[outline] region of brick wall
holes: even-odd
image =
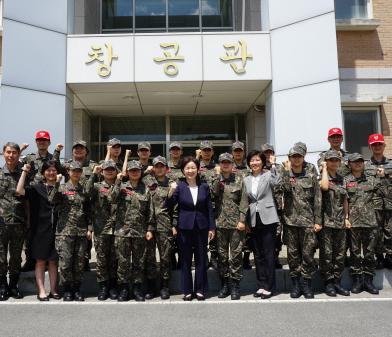
[[[381,114],[382,134],[384,135],[386,143],[387,143],[386,151],[386,155],[388,158],[392,158],[392,97],[391,95],[388,99],[388,103],[383,105],[381,108]]]

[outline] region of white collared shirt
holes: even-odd
[[[257,192],[259,184],[262,174],[257,175],[259,176],[255,176],[257,177],[252,176],[251,185],[251,191],[252,195],[256,197],[257,196]]]
[[[197,202],[198,192],[198,186],[193,186],[195,187],[189,187],[192,197],[194,204],[195,206]]]

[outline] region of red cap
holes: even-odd
[[[35,139],[37,140],[38,139],[45,139],[50,140],[50,136],[49,132],[45,131],[37,131],[35,135]]]
[[[385,143],[384,138],[382,134],[371,134],[368,139],[368,144],[371,145],[375,143]]]
[[[331,128],[328,132],[328,138],[335,135],[339,135],[343,136],[343,133],[341,129],[339,128]]]

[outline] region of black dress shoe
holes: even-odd
[[[260,293],[256,291],[257,292],[253,293],[253,297],[257,298],[261,297],[261,293]]]
[[[61,295],[57,293],[54,294],[50,292],[49,294],[49,298],[55,299],[57,300],[61,299]]]
[[[200,301],[204,301],[205,300],[205,296],[203,294],[197,293],[196,296],[197,300]]]
[[[63,301],[68,302],[70,302],[74,300],[74,296],[72,292],[70,291],[65,291],[63,295]]]
[[[262,293],[260,294],[260,298],[263,299],[268,299],[272,297],[273,296],[272,292],[268,294]]]
[[[24,296],[23,295],[17,286],[15,286],[9,289],[9,293],[10,297],[13,297],[15,299],[22,299]]]
[[[189,295],[184,295],[183,298],[184,301],[192,301],[193,297],[192,294],[187,294]]]
[[[38,294],[37,296],[37,299],[42,302],[44,302],[49,301],[49,297],[48,296],[42,297],[41,298]]]

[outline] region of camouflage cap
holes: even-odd
[[[113,139],[110,139],[107,143],[108,146],[112,146],[112,147],[116,145],[121,145],[121,141],[120,140],[116,138],[111,138]]]
[[[159,163],[163,164],[163,165],[167,166],[167,163],[166,158],[165,158],[162,156],[158,156],[154,158],[152,163],[153,165],[154,166],[158,164]]]
[[[205,140],[203,141],[201,141],[200,146],[200,148],[201,150],[206,149],[213,149],[213,143],[211,141]]]
[[[224,161],[228,161],[232,163],[233,161],[233,156],[229,153],[225,152],[227,153],[224,153],[220,154],[218,160],[220,163]]]
[[[342,160],[340,159],[342,159],[340,153],[338,151],[334,150],[328,150],[325,154],[324,158],[326,159],[324,160],[336,159]]]
[[[272,151],[274,154],[275,152],[273,145],[266,143],[261,145],[261,150],[263,153],[267,151]]]
[[[350,155],[349,154],[348,160],[349,162],[364,161],[364,159],[362,155],[358,153],[354,153]]]
[[[233,151],[237,149],[240,149],[244,151],[245,150],[245,146],[244,143],[240,142],[241,141],[237,141],[232,144],[232,149]]]
[[[82,164],[79,162],[75,161],[71,161],[68,166],[69,169],[72,170],[80,170],[82,171],[83,169]]]
[[[107,169],[112,168],[116,169],[117,168],[116,163],[112,160],[107,160],[109,161],[104,161],[102,165],[102,168],[103,170]]]
[[[294,147],[297,146],[303,149],[306,155],[307,151],[307,145],[305,143],[301,142],[296,142],[294,145]]]
[[[142,170],[142,165],[139,161],[133,160],[132,160],[127,163],[127,170],[131,170],[135,169]]]
[[[170,142],[169,149],[170,150],[173,148],[177,148],[182,149],[183,147],[181,143],[179,142],[172,142],[171,144]]]
[[[140,142],[138,145],[138,150],[145,149],[151,150],[151,146],[149,142]]]
[[[306,151],[301,147],[297,145],[298,146],[292,146],[294,147],[290,148],[288,156],[299,155],[304,157],[306,155]]]
[[[86,148],[87,148],[87,142],[83,140],[78,140],[73,143],[73,148],[77,146],[82,146]]]

